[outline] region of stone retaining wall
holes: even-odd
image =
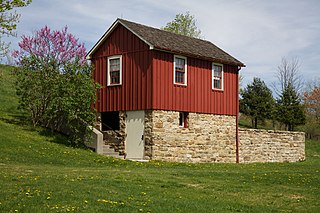
[[[242,127],[239,131],[239,162],[242,163],[265,162],[293,162],[300,161],[305,159],[305,133],[301,132],[276,131],[272,130],[243,129],[242,129]]]
[[[188,128],[179,127],[179,112],[173,111],[167,111],[155,110],[153,111],[146,111],[145,124],[145,158],[147,159],[180,162],[235,162],[236,119],[235,116],[217,115],[207,114],[189,113]]]

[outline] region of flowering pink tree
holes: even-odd
[[[20,107],[29,112],[32,121],[35,126],[40,125],[60,131],[67,132],[75,141],[83,137],[83,123],[93,123],[94,113],[91,105],[95,98],[95,94],[97,87],[93,80],[91,75],[92,67],[85,61],[86,51],[84,45],[72,34],[68,33],[67,26],[60,31],[55,31],[46,26],[35,33],[31,36],[23,36],[19,44],[20,49],[13,52],[13,57],[16,59],[17,65],[21,68],[16,71],[17,79],[17,93],[20,98]]]
[[[63,28],[61,31],[56,30],[52,30],[46,26],[45,27],[35,32],[33,36],[27,36],[23,35],[22,40],[18,43],[20,50],[13,51],[13,57],[16,58],[19,65],[23,65],[25,58],[32,56],[36,60],[43,66],[46,66],[50,63],[54,63],[59,69],[63,69],[64,65],[71,62],[74,63],[78,63],[83,66],[85,63],[86,50],[83,43],[79,43],[79,40],[75,38],[74,34],[68,33],[68,27]]]

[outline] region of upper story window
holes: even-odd
[[[174,56],[174,84],[181,85],[187,85],[187,58],[182,56]]]
[[[223,66],[224,65],[220,64],[213,63],[212,66],[212,89],[217,90],[223,90]]]
[[[121,85],[122,83],[122,57],[121,55],[119,56],[114,56],[108,57],[108,66],[107,81],[107,85],[110,86],[117,85]]]

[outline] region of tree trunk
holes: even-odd
[[[258,120],[256,116],[254,122],[255,123],[254,128],[257,129],[257,124]]]

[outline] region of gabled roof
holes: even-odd
[[[166,51],[191,57],[197,58],[201,58],[221,63],[234,65],[244,67],[244,64],[227,53],[212,43],[208,41],[204,40],[181,35],[151,27],[132,22],[122,19],[117,19],[107,31],[87,54],[87,58],[90,59],[93,54],[99,47],[107,38],[114,29],[120,24],[122,25],[134,34],[148,45],[149,45],[150,49],[156,49],[162,51]]]

